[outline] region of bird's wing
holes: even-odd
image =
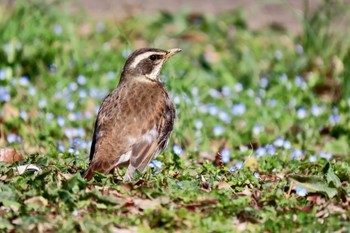
[[[132,178],[135,170],[142,172],[146,167],[155,155],[159,154],[165,147],[169,138],[171,132],[173,128],[173,124],[175,116],[175,110],[168,96],[164,93],[166,95],[165,98],[161,98],[156,102],[154,104],[154,109],[148,117],[144,121],[141,132],[145,132],[140,137],[137,143],[132,146],[132,151],[130,159],[130,163],[126,174],[124,180],[128,180]]]

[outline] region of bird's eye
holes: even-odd
[[[154,55],[151,55],[149,58],[150,60],[155,61],[156,60],[158,56]]]

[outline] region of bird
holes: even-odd
[[[177,48],[166,50],[155,48],[142,48],[136,50],[128,57],[122,70],[119,82],[116,88],[105,97],[99,109],[95,123],[93,137],[90,152],[90,162],[88,167],[83,176],[88,182],[92,179],[95,172],[106,174],[110,173],[117,167],[128,167],[122,181],[126,182],[133,180],[136,171],[143,172],[152,159],[163,151],[166,147],[173,129],[176,114],[176,110],[168,92],[160,80],[160,72],[162,67],[169,58],[181,51],[181,49]]]

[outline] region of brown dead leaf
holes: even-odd
[[[11,148],[1,148],[0,151],[0,161],[5,162],[11,164],[18,161],[22,161],[24,159],[22,154],[16,151],[15,149]]]
[[[3,111],[4,113],[3,117],[5,121],[8,120],[15,118],[19,116],[19,110],[13,106],[9,103],[5,103],[3,107]]]
[[[231,185],[226,182],[222,181],[220,181],[218,185],[218,189],[231,189]]]
[[[160,207],[161,205],[160,199],[155,199],[151,200],[147,199],[134,199],[134,203],[136,207],[142,210],[151,209],[149,210],[154,210]]]

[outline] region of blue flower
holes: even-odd
[[[245,113],[246,109],[246,108],[245,104],[241,103],[233,105],[231,112],[232,114],[238,116],[236,115],[241,115]]]
[[[57,24],[53,26],[53,30],[56,35],[58,35],[62,33],[62,26],[58,24]]]
[[[292,145],[290,141],[285,140],[283,144],[284,149],[291,149]]]
[[[7,76],[7,70],[5,69],[0,69],[0,80],[5,80],[5,79]]]
[[[303,152],[299,149],[294,149],[290,155],[291,158],[294,159],[300,158],[303,154]]]
[[[26,121],[28,118],[27,113],[23,110],[21,110],[20,113],[20,117],[24,120]]]
[[[267,154],[267,151],[265,147],[260,147],[256,150],[255,154],[256,152],[256,155],[258,158],[263,156]]]
[[[10,101],[11,97],[10,95],[10,91],[8,87],[1,87],[0,85],[0,101],[2,101],[6,102]]]
[[[237,170],[237,169],[235,166],[231,166],[228,171],[231,173]]]
[[[260,176],[258,172],[253,172],[253,175],[256,179],[260,179]]]
[[[272,143],[277,147],[282,147],[283,146],[285,141],[284,140],[283,138],[278,138]]]
[[[102,21],[98,22],[96,26],[96,30],[97,32],[101,32],[105,29],[105,25],[104,22],[100,22]]]
[[[69,104],[68,102],[66,106],[69,111],[72,111],[75,107],[75,103],[73,102],[69,102]]]
[[[223,134],[225,132],[225,128],[223,126],[217,125],[219,126],[215,126],[213,129],[213,133],[215,136],[219,136]]]
[[[64,145],[60,142],[59,141],[57,146],[59,151],[63,153],[65,150]]]
[[[221,98],[221,93],[217,90],[213,88],[210,88],[209,91],[209,95],[214,98]]]
[[[38,103],[39,108],[41,108],[41,109],[46,107],[47,103],[45,99],[40,99]]]
[[[235,86],[235,91],[237,92],[241,92],[243,89],[243,85],[241,83],[237,83]]]
[[[176,155],[182,155],[183,153],[183,149],[181,148],[182,147],[176,144],[173,145],[173,150]]]
[[[50,72],[52,73],[56,73],[57,71],[57,66],[54,64],[49,64],[48,67]]]
[[[58,116],[57,119],[57,124],[62,127],[63,125],[64,127],[65,121],[65,120],[63,116]]]
[[[21,143],[22,141],[21,137],[15,134],[11,133],[7,135],[7,139],[8,143],[14,143],[16,142]]]
[[[83,99],[87,97],[87,91],[85,90],[80,90],[79,93],[79,98]]]
[[[78,86],[77,83],[73,82],[72,82],[68,85],[68,89],[71,91],[73,91],[77,90]]]
[[[306,196],[307,192],[308,191],[304,188],[298,187],[297,186],[295,190],[297,195],[300,196]]]
[[[21,76],[18,81],[20,85],[24,86],[28,86],[29,84],[29,78],[26,76]]]
[[[307,113],[306,109],[302,107],[300,107],[299,109],[298,107],[297,113],[297,117],[300,119],[302,119],[306,117]]]
[[[264,78],[264,77],[260,79],[259,83],[260,87],[265,88],[267,87],[269,83],[267,78]]]
[[[203,124],[202,120],[198,119],[196,119],[195,122],[195,126],[197,130],[198,130],[202,129],[203,125]]]
[[[72,213],[73,216],[77,217],[78,215],[78,211],[76,210],[75,209]]]
[[[282,51],[278,50],[275,51],[275,58],[276,56],[277,60],[281,60],[283,58],[283,54]]]
[[[161,162],[158,160],[152,160],[149,164],[149,166],[153,168],[158,168],[159,170],[162,166],[162,162]]]
[[[258,135],[262,132],[264,131],[264,127],[260,125],[254,125],[253,130],[252,130],[254,135]]]
[[[303,54],[304,50],[302,45],[301,44],[297,44],[295,47],[296,53],[299,55]]]
[[[288,81],[288,77],[286,73],[282,73],[282,74],[278,76],[278,80],[281,82],[287,82]]]
[[[80,85],[85,85],[86,83],[86,77],[85,76],[80,74],[77,78],[77,83]]]
[[[265,146],[267,154],[272,155],[276,154],[275,153],[275,149],[276,150],[274,146],[270,144],[268,144]]]
[[[110,80],[114,79],[116,74],[115,73],[114,71],[109,71],[107,74],[107,79]]]
[[[238,170],[239,169],[243,168],[244,163],[240,161],[239,161],[237,162],[236,162],[235,166]]]
[[[317,105],[313,104],[315,105],[312,105],[311,110],[312,115],[314,116],[318,116],[322,113],[322,109]]]
[[[225,148],[221,150],[222,162],[224,163],[228,163],[230,160],[230,150],[226,148]]]
[[[228,97],[231,95],[231,91],[230,87],[226,86],[223,86],[221,92],[223,96]]]
[[[219,119],[228,124],[231,123],[231,118],[228,113],[224,111],[220,111],[218,116],[219,118]]]
[[[332,158],[332,153],[320,151],[319,153],[318,153],[321,158],[324,158],[328,160]]]
[[[312,162],[316,162],[317,160],[317,156],[315,155],[313,155],[309,157],[309,161]]]
[[[334,125],[340,121],[341,120],[341,116],[335,113],[334,112],[331,116],[330,114],[329,120],[330,124]]]

